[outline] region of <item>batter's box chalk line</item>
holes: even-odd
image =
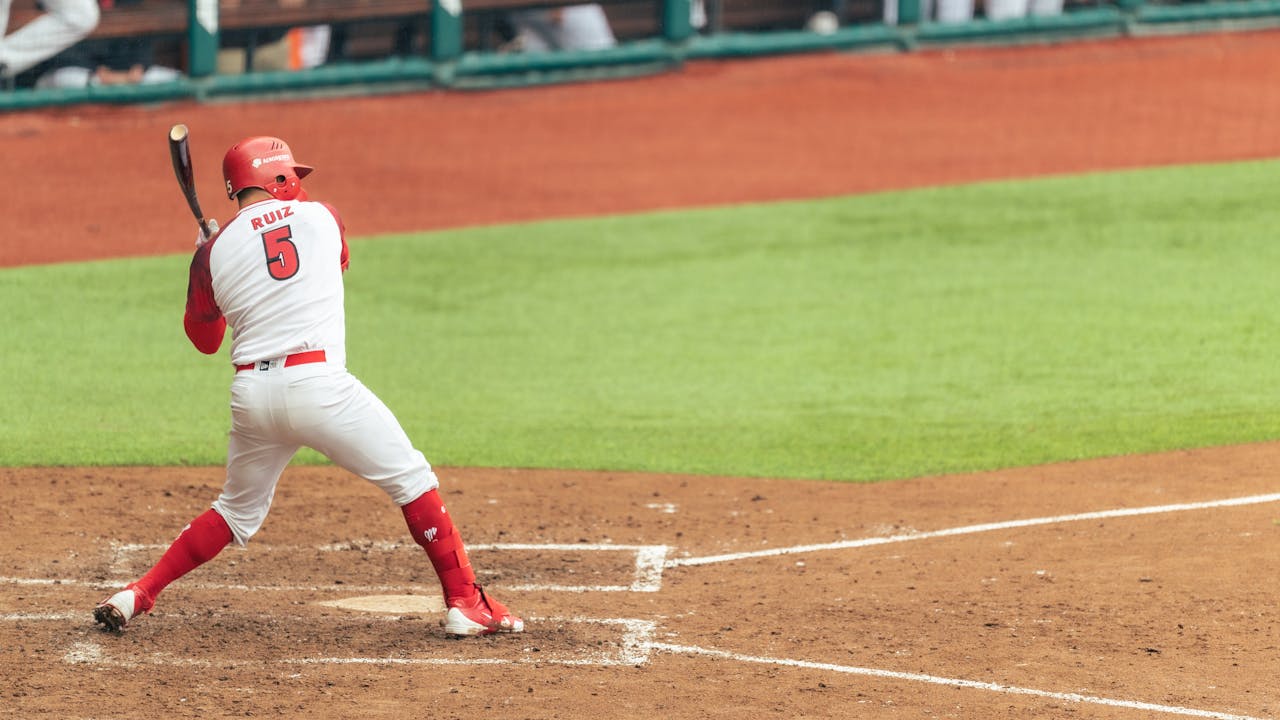
[[[631,554],[634,559],[628,568],[620,569],[622,573],[630,572],[631,582],[626,585],[575,585],[558,583],[501,585],[502,590],[518,591],[655,593],[660,590],[670,548],[664,545],[564,544],[497,543],[469,545],[471,551],[539,552],[590,552]],[[400,585],[259,585],[189,582],[184,587],[207,590],[339,591],[357,593],[403,592],[427,589],[433,591],[434,586]],[[314,552],[344,552],[348,551],[421,553],[417,544],[380,541],[352,541],[318,546],[263,546],[265,553]],[[127,563],[139,553],[158,556],[168,545],[115,543],[112,547],[111,571],[121,584],[128,581]]]
[[[648,620],[613,618],[585,618],[531,617],[526,619],[530,627],[570,623],[600,625],[614,628],[620,633],[616,649],[579,651],[574,657],[556,657],[536,652],[525,643],[530,634],[520,634],[500,637],[497,641],[508,645],[516,651],[514,657],[499,658],[433,657],[350,657],[328,656],[283,658],[273,661],[258,661],[228,657],[209,659],[176,656],[171,653],[156,653],[118,657],[108,652],[101,641],[77,640],[62,658],[64,663],[133,668],[146,665],[177,665],[191,667],[223,666],[230,663],[240,666],[264,667],[271,665],[360,665],[383,666],[478,665],[519,665],[523,664],[602,667],[619,666],[639,666],[649,663],[656,623]],[[314,622],[314,618],[304,618],[300,616],[260,615],[275,622],[291,619],[300,622]],[[398,615],[373,616],[373,621],[398,622],[404,619]],[[460,645],[435,645],[450,649],[467,647],[465,638]],[[84,621],[88,613],[73,618]],[[41,616],[39,620],[51,620],[52,616]],[[59,620],[69,619],[74,616],[64,615]]]

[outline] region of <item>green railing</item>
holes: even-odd
[[[642,74],[676,67],[687,60],[803,52],[875,50],[909,51],[921,47],[980,42],[991,43],[1131,35],[1148,33],[1214,31],[1280,26],[1280,0],[1217,0],[1176,4],[1151,4],[1136,0],[1118,0],[1117,4],[1072,7],[1061,14],[994,21],[979,18],[955,25],[920,21],[920,0],[898,0],[898,22],[892,25],[876,21],[849,24],[825,34],[801,30],[697,32],[690,25],[690,0],[658,0],[658,37],[628,41],[604,50],[539,53],[497,53],[464,48],[464,0],[440,0],[423,6],[429,28],[428,50],[418,55],[324,65],[310,70],[219,75],[214,71],[219,44],[217,0],[188,0],[190,22],[185,39],[188,75],[172,83],[42,90],[22,88],[0,92],[0,111],[83,103],[151,103],[172,100],[352,89],[363,91],[412,88],[490,88]]]

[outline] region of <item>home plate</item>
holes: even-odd
[[[366,612],[405,613],[440,613],[446,610],[443,599],[436,596],[404,595],[376,595],[346,598],[318,603],[319,605]]]

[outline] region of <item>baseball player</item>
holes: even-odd
[[[239,211],[220,231],[214,225],[211,238],[200,233],[190,269],[184,325],[190,341],[204,354],[217,353],[228,325],[233,328],[231,358],[235,371],[231,386],[232,419],[224,487],[210,509],[193,520],[147,573],[97,605],[94,620],[117,632],[138,615],[149,612],[166,586],[215,556],[232,541],[243,546],[262,526],[284,467],[302,446],[314,448],[342,467],[376,484],[399,506],[414,540],[425,550],[441,582],[447,610],[442,626],[449,635],[475,635],[523,631],[523,621],[478,585],[461,538],[437,493],[438,479],[424,456],[415,448],[389,409],[345,368],[344,274],[350,261],[342,220],[329,204],[309,201],[299,182],[314,168],[296,163],[289,147],[277,137],[250,137],[231,147],[224,157],[223,170],[228,196],[239,203]]]

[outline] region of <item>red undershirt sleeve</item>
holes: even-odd
[[[190,267],[186,307],[184,315],[184,328],[189,339],[198,350],[205,354],[213,354],[217,352],[225,335],[226,321],[216,303],[213,291],[209,260],[210,254],[214,241],[209,241],[196,251]]]
[[[349,266],[349,248],[345,238],[345,226],[338,212],[333,206],[326,202],[320,203],[328,210],[335,220],[339,229],[341,244],[340,263],[342,271],[345,272]]]

